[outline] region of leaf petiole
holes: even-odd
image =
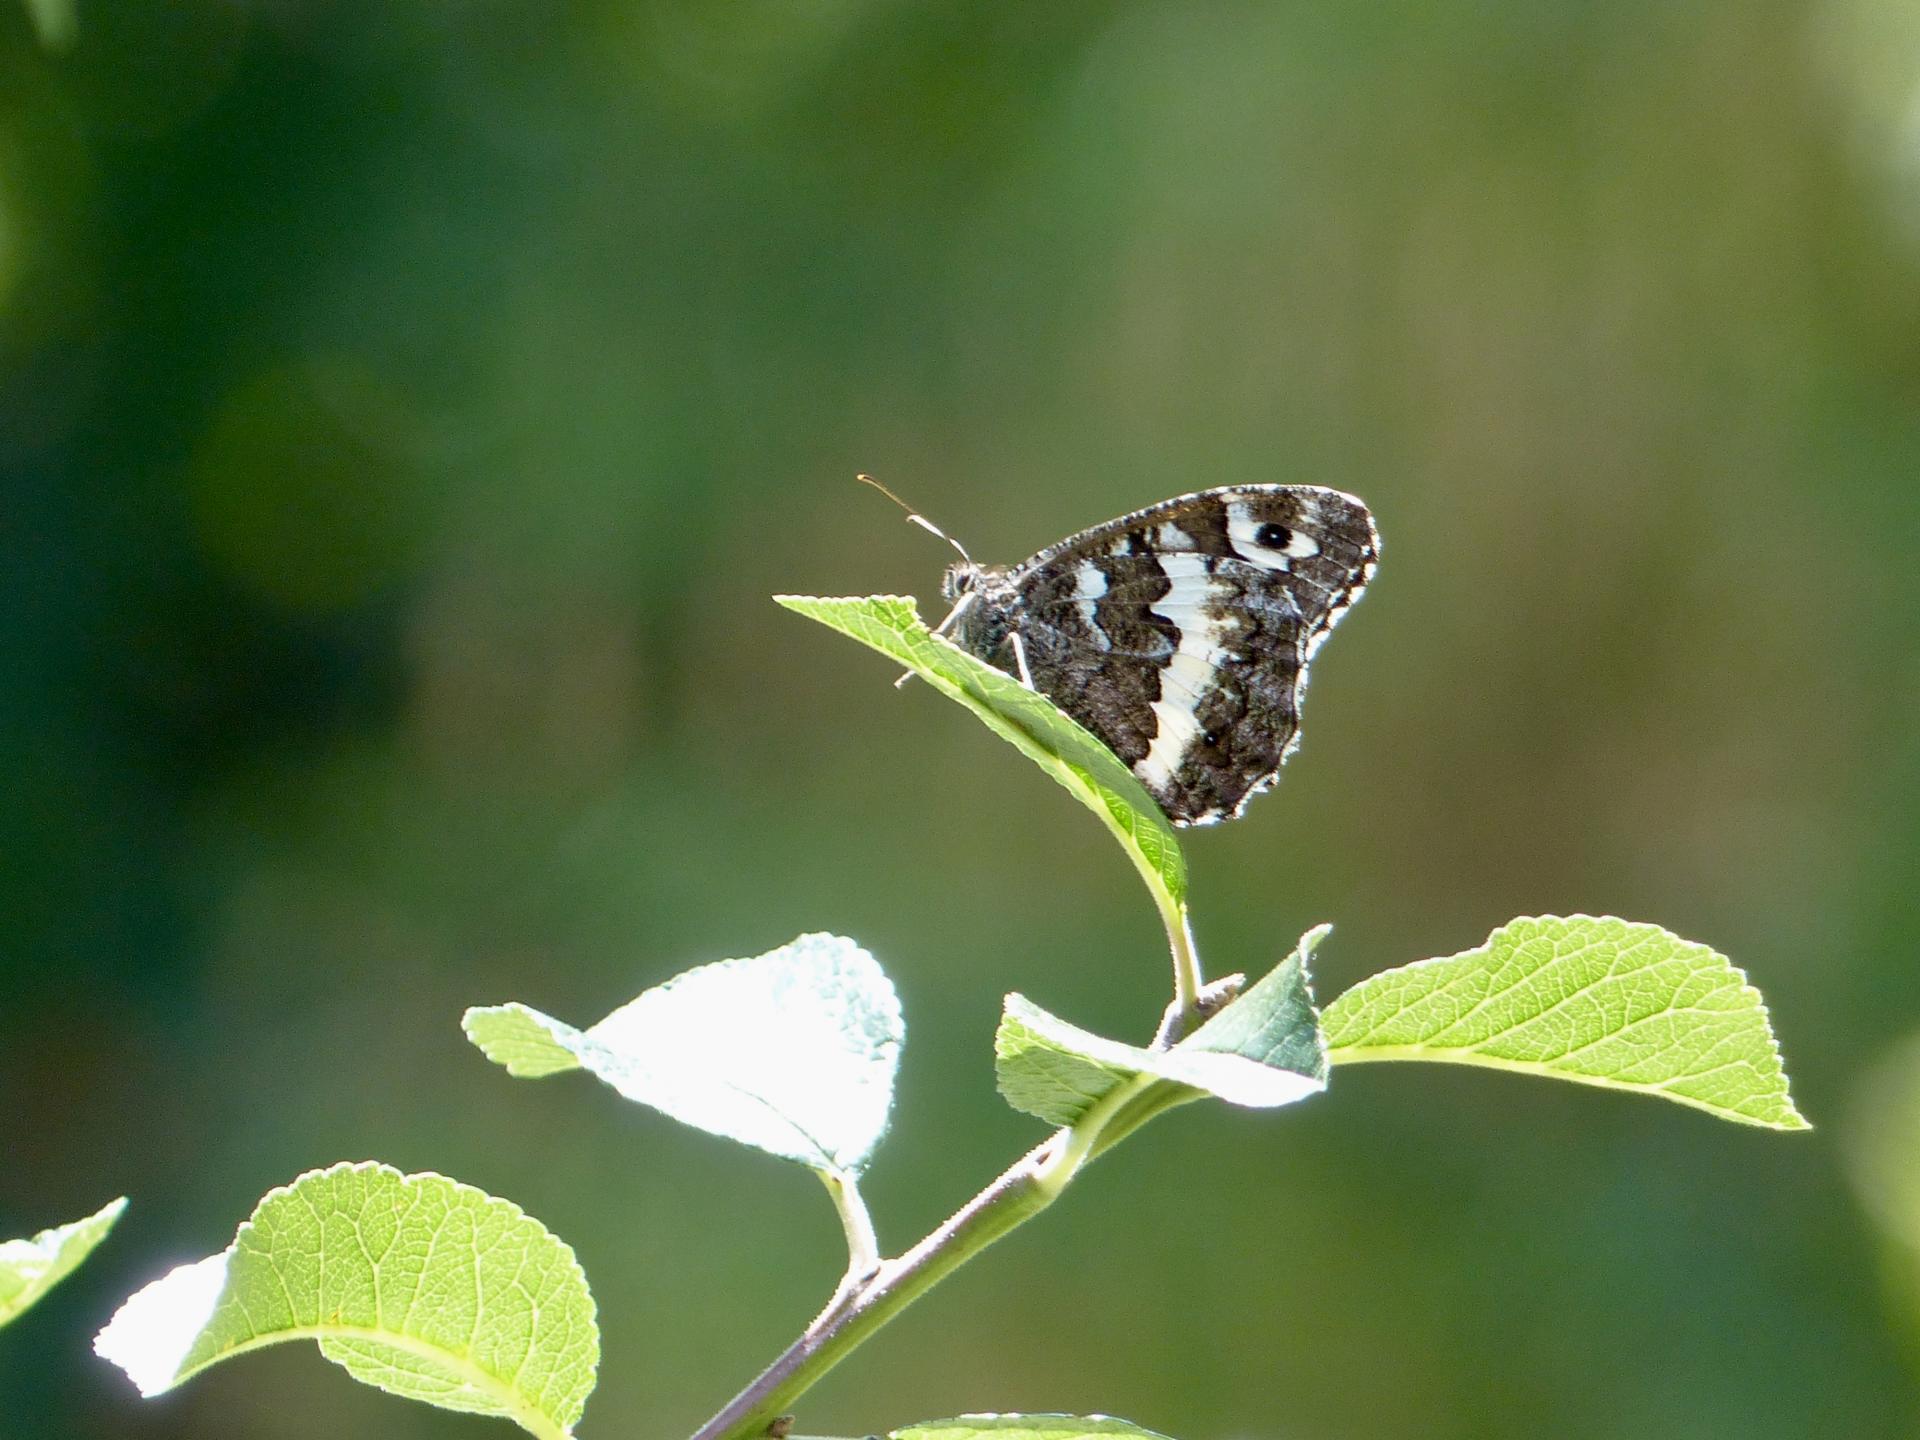
[[[847,1270],[839,1290],[844,1291],[873,1274],[881,1262],[876,1232],[855,1175],[850,1172],[816,1169],[815,1173],[825,1186],[839,1216],[847,1241],[849,1256]]]

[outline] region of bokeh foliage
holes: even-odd
[[[446,1172],[521,1202],[574,1244],[601,1303],[606,1354],[596,1424],[688,1431],[808,1319],[838,1270],[836,1226],[812,1179],[561,1086],[514,1086],[463,1042],[460,1011],[498,996],[590,1016],[683,968],[825,928],[860,937],[898,982],[913,1033],[893,1135],[867,1186],[886,1243],[915,1237],[1032,1136],[992,1094],[992,1028],[1007,989],[1097,1033],[1145,1039],[1165,995],[1159,927],[1082,813],[964,717],[768,602],[770,593],[930,592],[945,554],[849,479],[871,469],[990,559],[1008,560],[1121,510],[1211,482],[1313,480],[1363,494],[1386,536],[1380,580],[1316,665],[1301,754],[1243,821],[1189,838],[1196,930],[1213,969],[1265,972],[1309,922],[1336,920],[1323,994],[1384,966],[1468,946],[1513,914],[1572,909],[1652,917],[1729,955],[1765,990],[1815,1134],[1792,1141],[1512,1076],[1344,1071],[1324,1101],[1268,1117],[1193,1106],[1108,1162],[1085,1194],[982,1261],[811,1395],[805,1430],[853,1432],[983,1408],[1120,1412],[1167,1434],[1366,1437],[1906,1435],[1917,1415],[1915,1347],[1838,1162],[1837,1127],[1868,1055],[1920,1026],[1920,646],[1920,223],[1912,21],[1894,0],[1304,4],[789,5],[577,0],[561,5],[91,3],[51,50],[24,5],[0,11],[0,855],[0,1090],[20,1129],[0,1176],[0,1234],[133,1195],[116,1239],[0,1342],[0,1394],[22,1435],[465,1436],[478,1422],[397,1407],[302,1359],[268,1355],[144,1408],[83,1344],[117,1299],[171,1263],[216,1249],[267,1186],[335,1158]],[[1077,1297],[1070,1337],[1035,1294]]]

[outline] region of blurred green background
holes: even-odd
[[[131,1194],[128,1218],[80,1275],[0,1337],[0,1430],[26,1437],[453,1437],[506,1431],[362,1390],[303,1346],[263,1353],[148,1404],[87,1348],[116,1301],[172,1264],[218,1250],[264,1189],[338,1158],[443,1171],[520,1202],[577,1247],[601,1305],[606,1355],[585,1435],[684,1435],[805,1324],[838,1273],[838,1226],[811,1177],[625,1105],[585,1080],[513,1083],[462,1040],[460,1009],[513,997],[583,1023],[680,968],[832,928],[871,946],[899,983],[910,1025],[895,1127],[870,1180],[883,1243],[903,1247],[1041,1133],[993,1094],[989,1039],[1006,989],[1099,1031],[1144,1038],[1163,1004],[1167,965],[1153,912],[1117,850],[1071,801],[959,710],[766,596],[934,589],[949,554],[850,477],[871,469],[989,560],[1008,561],[1123,510],[1216,482],[1317,481],[1364,495],[1386,538],[1377,586],[1316,664],[1302,753],[1244,821],[1191,836],[1197,930],[1212,972],[1265,967],[1323,918],[1322,997],[1383,966],[1469,947],[1514,914],[1583,910],[1654,920],[1727,952],[1766,992],[1812,1136],[1776,1136],[1644,1100],[1433,1066],[1346,1071],[1325,1100],[1275,1115],[1190,1108],[1105,1160],[1062,1206],[961,1273],[813,1392],[801,1429],[852,1434],[969,1409],[1110,1410],[1188,1440],[1900,1436],[1920,1425],[1920,1337],[1847,1166],[1871,1064],[1920,1027],[1920,14],[1906,0],[1029,3],[312,0],[0,6],[0,1099],[0,1234],[21,1235]]]

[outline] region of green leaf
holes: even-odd
[[[1653,926],[1602,916],[1520,918],[1494,931],[1484,945],[1457,955],[1410,964],[1363,980],[1328,1006],[1322,1019],[1333,1062],[1432,1060],[1502,1068],[1669,1098],[1733,1120],[1785,1130],[1809,1128],[1793,1106],[1763,999],[1726,957]]]
[[[1126,765],[1098,739],[1037,692],[932,633],[920,619],[914,600],[901,597],[829,598],[775,596],[778,604],[848,635],[900,663],[940,692],[974,712],[990,729],[1014,745],[1103,820],[1158,896],[1183,910],[1187,892],[1186,864],[1169,822]]]
[[[1299,1074],[1324,1088],[1330,1072],[1327,1047],[1310,991],[1309,961],[1332,927],[1322,923],[1304,934],[1287,960],[1200,1027],[1175,1049],[1175,1053],[1195,1052],[1242,1058],[1267,1068]]]
[[[381,1164],[345,1164],[307,1174],[265,1196],[226,1251],[171,1272],[132,1296],[96,1337],[95,1351],[125,1370],[144,1396],[160,1394],[221,1359],[272,1343],[316,1338],[323,1354],[369,1385],[448,1409],[505,1417],[545,1440],[569,1435],[593,1387],[600,1351],[594,1304],[571,1249],[516,1206],[435,1174],[406,1175]]]
[[[1092,1034],[1054,1016],[1017,993],[1005,997],[1003,1015],[995,1036],[997,1088],[1010,1106],[1051,1125],[1073,1125],[1112,1091],[1142,1075],[1153,1062],[1152,1052]]]
[[[763,956],[705,964],[651,989],[584,1031],[518,1004],[470,1009],[462,1022],[472,1043],[516,1076],[540,1076],[582,1066],[624,1095],[698,1128],[828,1172],[851,1174],[863,1169],[886,1129],[904,1029],[898,997],[874,958],[848,938],[813,933]]]
[[[0,1242],[0,1326],[18,1317],[79,1266],[110,1231],[129,1203],[122,1196],[85,1219],[41,1231],[29,1239],[14,1239]]]
[[[472,1043],[515,1078],[539,1078],[580,1068],[582,1063],[572,1046],[580,1044],[582,1033],[516,1001],[500,1005],[470,1008],[463,1014],[463,1029]]]
[[[1018,994],[1008,996],[996,1040],[996,1077],[1001,1093],[1013,1107],[1055,1125],[1073,1126],[1116,1089],[1147,1076],[1247,1107],[1266,1108],[1295,1102],[1325,1088],[1328,1068],[1308,985],[1307,961],[1329,926],[1310,931],[1286,961],[1177,1046],[1157,1051],[1100,1037],[1057,1018]]]
[[[891,1440],[980,1440],[990,1436],[997,1440],[1103,1440],[1119,1437],[1123,1440],[1167,1440],[1163,1435],[1115,1418],[1100,1415],[1080,1416],[1049,1414],[978,1414],[916,1424],[891,1432]]]

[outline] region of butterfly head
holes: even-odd
[[[949,565],[944,573],[941,584],[941,592],[944,599],[951,602],[974,592],[983,578],[986,568],[969,560]]]

